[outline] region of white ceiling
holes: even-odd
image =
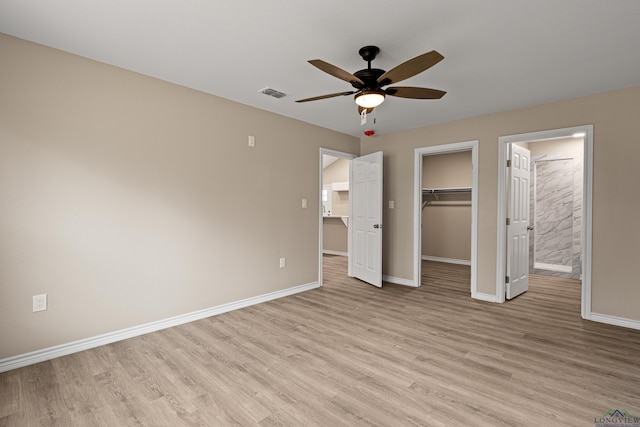
[[[352,135],[359,136],[369,127],[379,134],[621,88],[640,84],[640,0],[408,0],[392,2],[379,0],[358,1],[244,0],[0,0],[0,32],[32,41]],[[319,58],[353,73],[367,66],[357,53],[360,47],[374,44],[382,49],[372,66],[388,70],[414,56],[436,49],[446,58],[434,67],[401,83],[401,85],[431,87],[449,92],[440,100],[417,100],[389,97],[375,112],[376,123],[362,127],[351,95],[301,104],[294,100],[352,89],[350,85],[315,68],[305,61]],[[267,86],[289,95],[279,100],[257,92]]]

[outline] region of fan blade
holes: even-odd
[[[384,90],[387,95],[405,98],[420,99],[440,99],[447,93],[444,91],[433,89],[417,87],[391,87]]]
[[[388,71],[379,77],[376,81],[382,86],[399,82],[422,72],[433,66],[445,58],[441,54],[434,50],[433,51],[420,55],[403,63]]]
[[[323,71],[333,76],[350,83],[354,82],[360,85],[364,85],[364,83],[361,79],[350,73],[322,60],[316,59],[314,60],[309,60],[308,62]]]
[[[346,92],[342,92],[330,94],[319,96],[294,101],[299,103],[304,102],[314,101],[324,99],[340,96],[345,96],[350,95],[356,93],[356,91],[350,91]]]

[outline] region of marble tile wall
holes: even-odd
[[[530,237],[530,272],[534,273],[579,279],[581,278],[581,263],[582,177],[582,156],[572,153],[536,156],[532,158],[531,199],[531,216],[534,229]]]

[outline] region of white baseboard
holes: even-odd
[[[348,256],[348,253],[339,251],[329,250],[323,249],[322,253],[324,254],[342,256]]]
[[[294,287],[209,308],[121,330],[44,349],[0,360],[0,373],[82,351],[119,341],[187,323],[239,309],[321,287],[318,281]]]
[[[479,293],[474,294],[476,295],[472,295],[472,298],[483,301],[490,302],[498,302],[496,295],[491,294]]]
[[[464,260],[447,258],[431,256],[426,255],[422,255],[422,260],[433,261],[438,262],[449,263],[453,264],[466,265],[470,266],[472,261],[468,260]]]
[[[407,286],[413,287],[417,287],[419,286],[414,283],[414,281],[407,279],[394,277],[392,276],[383,275],[381,280],[391,283]]]
[[[567,273],[572,273],[573,269],[572,270],[572,266],[568,266],[555,264],[544,263],[538,262],[534,262],[533,267],[533,269],[538,269],[556,272]]]
[[[602,323],[629,328],[633,329],[640,330],[640,321],[613,316],[595,313],[591,312],[589,320]]]

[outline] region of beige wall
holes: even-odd
[[[318,262],[318,180],[319,146],[361,155],[384,150],[384,275],[412,279],[413,243],[413,158],[414,148],[479,139],[478,292],[495,293],[498,141],[499,136],[589,124],[594,124],[593,265],[593,312],[640,321],[640,290],[635,269],[640,231],[636,225],[640,202],[635,196],[640,175],[636,159],[640,157],[637,120],[640,87],[452,122],[360,140],[311,125],[0,34],[0,308],[0,359],[315,281]],[[49,294],[49,310],[32,314],[31,296],[42,293]],[[256,135],[256,149],[247,148],[247,135]],[[287,269],[278,269],[278,257],[287,257]],[[309,209],[300,209],[300,198],[308,198]],[[386,200],[395,200],[395,209],[388,210]]]
[[[471,253],[471,193],[457,193],[438,195],[438,203],[432,205],[428,203],[422,210],[422,255],[427,256],[470,261]],[[422,184],[423,188],[472,187],[472,158],[471,151],[424,156],[423,161]],[[434,196],[426,196],[426,201],[434,201]]]
[[[532,158],[539,155],[562,154],[572,153],[582,157],[584,143],[583,138],[559,138],[559,139],[531,142],[533,143],[526,143],[529,150],[530,150]]]
[[[478,248],[478,292],[495,295],[496,280],[498,149],[498,138],[502,136],[590,124],[594,124],[592,312],[636,320],[640,320],[638,274],[635,268],[639,252],[637,244],[640,239],[640,228],[636,226],[640,199],[628,195],[637,194],[637,184],[640,180],[640,168],[636,165],[640,154],[637,118],[640,104],[640,86],[538,106],[482,116],[369,138],[361,138],[361,154],[384,150],[384,200],[396,200],[394,211],[385,210],[385,226],[383,238],[383,274],[412,280],[413,218],[413,161],[415,148],[479,139]]]
[[[0,294],[0,359],[296,286],[318,281],[318,180],[319,146],[358,154],[359,139],[7,36],[0,35]],[[32,294],[48,293],[49,310],[32,314]],[[256,148],[247,147],[247,135],[256,135]],[[279,257],[287,257],[286,269],[279,269]],[[301,209],[301,198],[308,199],[309,209]]]
[[[327,218],[323,218],[323,250],[328,251],[344,253],[347,253],[348,249],[348,228],[340,217],[329,217]]]

